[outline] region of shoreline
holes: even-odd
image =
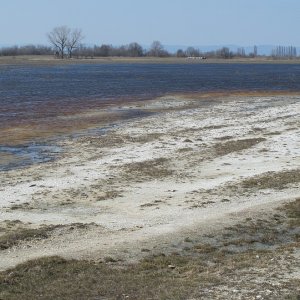
[[[33,165],[42,161],[52,160],[57,158],[58,144],[65,139],[97,135],[115,127],[135,119],[140,119],[152,115],[180,110],[182,105],[171,107],[179,99],[185,99],[186,103],[184,104],[187,108],[211,106],[221,102],[225,102],[233,97],[253,97],[298,96],[300,92],[270,91],[226,91],[224,92],[189,92],[182,94],[171,94],[152,99],[136,100],[122,100],[111,103],[104,103],[95,108],[76,112],[60,116],[52,117],[51,120],[41,121],[35,125],[30,121],[28,125],[24,124],[21,126],[11,126],[2,129],[2,134],[0,140],[0,151],[2,147],[6,149],[0,152],[0,163],[2,166],[2,170],[0,165],[0,171]],[[173,99],[171,104],[163,104],[164,101],[168,102],[168,99]],[[29,150],[22,151],[22,146]],[[7,158],[9,165],[4,165]],[[51,149],[55,149],[55,153],[51,153]],[[64,152],[63,147],[58,152]],[[154,103],[161,103],[158,105],[151,105]],[[29,157],[33,157],[31,164]]]
[[[61,65],[84,64],[109,64],[113,63],[136,64],[159,63],[168,64],[237,64],[298,64],[300,63],[300,59],[276,59],[263,57],[259,58],[236,58],[230,59],[214,58],[202,60],[198,59],[194,59],[171,57],[166,58],[146,57],[107,57],[85,58],[63,59],[65,60],[57,59],[51,56],[27,55],[29,56],[0,56],[0,68],[3,67],[13,65],[32,65],[36,66],[51,65]]]
[[[194,97],[170,96],[136,104],[142,109],[159,113],[140,118],[126,120],[122,125],[111,129],[103,135],[83,136],[75,139],[67,138],[57,143],[66,150],[57,160],[20,169],[0,173],[0,183],[1,199],[0,203],[1,223],[18,220],[18,228],[38,229],[44,226],[63,226],[44,240],[21,241],[11,248],[0,252],[0,269],[7,269],[27,260],[56,254],[67,259],[102,259],[107,256],[117,257],[130,262],[144,257],[143,247],[167,252],[173,238],[205,228],[204,223],[221,228],[227,224],[254,215],[263,208],[268,209],[299,197],[300,150],[299,118],[300,110],[299,95],[255,96],[235,95],[204,104]],[[68,230],[73,224],[83,224],[85,230]],[[160,248],[160,241],[165,241]]]
[[[122,121],[130,120],[131,118],[140,117],[139,115],[144,115],[175,110],[177,110],[178,106],[173,107],[162,104],[156,107],[149,104],[156,102],[162,102],[169,99],[186,99],[191,107],[200,105],[211,105],[219,102],[223,102],[232,97],[268,97],[289,95],[294,96],[300,95],[300,91],[244,91],[239,91],[196,92],[189,92],[163,95],[157,98],[150,98],[141,100],[133,99],[117,99],[111,103],[105,102],[100,102],[92,108],[80,110],[77,108],[71,111],[49,118],[33,120],[23,120],[22,124],[8,124],[1,129],[0,145],[7,146],[14,146],[29,143],[54,139],[82,132],[83,133],[95,129],[100,129]]]

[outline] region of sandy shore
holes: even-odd
[[[195,236],[221,229],[229,224],[239,222],[247,217],[266,213],[281,204],[300,197],[299,181],[300,159],[300,95],[271,95],[255,96],[239,95],[206,99],[191,96],[167,96],[154,100],[131,104],[131,108],[153,113],[146,117],[120,121],[104,134],[62,139],[59,144],[65,151],[56,161],[0,173],[0,226],[14,222],[15,229],[57,225],[49,238],[24,241],[0,252],[0,270],[6,269],[27,260],[50,255],[57,255],[67,258],[80,258],[100,260],[109,255],[128,261],[134,261],[146,255],[141,249],[149,249],[154,252],[171,252],[170,245],[188,234]],[[123,105],[122,109],[130,108]]]

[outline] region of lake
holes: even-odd
[[[135,64],[113,63],[111,64],[61,65],[55,66],[1,66],[0,71],[0,130],[33,124],[61,115],[69,114],[100,107],[108,103],[116,103],[121,100],[123,101],[152,99],[166,94],[175,93],[229,91],[300,91],[300,64],[212,64],[208,63],[190,64]],[[39,162],[45,160],[36,152],[39,148],[42,154],[46,151],[40,145],[25,145],[27,161],[33,160],[36,156]],[[5,152],[5,157],[19,153],[24,153],[24,145],[18,145],[10,148],[6,142],[0,144],[0,154]],[[34,155],[28,150],[34,149]],[[0,170],[4,164],[0,161]]]
[[[71,112],[80,109],[94,108],[104,103],[116,101],[122,99],[148,99],[168,93],[187,92],[234,91],[276,91],[280,90],[289,91],[300,91],[300,65],[286,64],[100,64],[96,65],[38,66],[10,66],[0,68],[0,128],[11,122],[21,122],[27,119],[43,118]]]

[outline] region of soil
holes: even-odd
[[[6,234],[9,226],[9,232],[34,229],[49,228],[47,235],[21,239],[0,250],[0,269],[5,270],[32,259],[55,255],[68,259],[82,259],[98,261],[108,257],[130,263],[138,261],[151,253],[172,253],[177,242],[187,236],[199,239],[205,235],[222,232],[223,228],[240,223],[247,219],[273,213],[277,207],[300,197],[300,126],[300,95],[238,95],[203,99],[197,96],[171,95],[148,101],[123,105],[121,109],[137,109],[152,113],[148,116],[120,121],[104,133],[61,138],[57,143],[64,150],[56,160],[0,173],[0,226],[0,238]],[[293,273],[294,279],[299,279],[299,270]]]

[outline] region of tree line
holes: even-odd
[[[171,53],[165,49],[161,42],[155,40],[148,49],[144,49],[141,45],[136,42],[133,42],[126,45],[116,46],[106,44],[90,46],[87,46],[82,43],[84,36],[80,29],[72,29],[66,26],[61,26],[59,27],[55,27],[51,32],[47,33],[47,38],[51,46],[39,45],[31,45],[6,47],[0,48],[0,56],[35,55],[53,55],[57,58],[75,58],[112,57],[144,57],[148,56],[153,57],[168,57],[203,58],[221,58],[228,59],[238,57],[254,57],[259,56],[257,46],[254,46],[252,52],[247,55],[244,48],[240,47],[235,51],[230,50],[228,47],[223,47],[217,50],[204,52],[197,48],[193,47],[188,47],[185,49],[178,49],[175,53]],[[297,55],[296,47],[290,46],[278,46],[272,50],[271,56],[274,58],[295,58]]]
[[[18,46],[4,47],[0,48],[0,56],[8,56],[27,55],[52,55],[53,51],[52,47],[43,45],[36,45],[28,44],[30,45]]]
[[[227,47],[223,47],[214,51],[207,51],[205,52],[193,47],[189,47],[186,49],[178,49],[175,53],[171,53],[165,49],[163,45],[158,41],[154,41],[148,49],[144,49],[140,44],[133,42],[126,45],[116,46],[107,44],[88,46],[80,43],[76,47],[72,46],[60,46],[61,48],[42,45],[31,45],[4,47],[0,48],[0,56],[36,55],[53,55],[57,58],[82,58],[105,57],[170,57],[193,58],[223,58],[228,59],[238,57],[254,57],[258,54],[251,53],[246,56],[244,48],[238,48],[236,52],[231,50]]]
[[[297,57],[297,52],[296,47],[292,46],[278,46],[272,50],[272,57],[277,58],[293,58]]]

